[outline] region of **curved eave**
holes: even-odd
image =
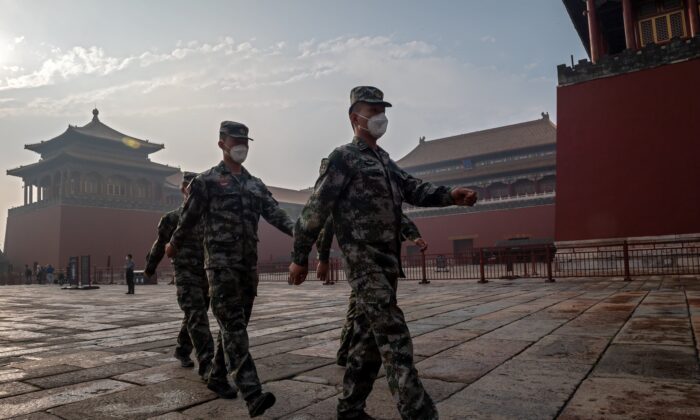
[[[56,160],[60,158],[69,159],[76,161],[82,161],[91,163],[106,164],[112,165],[117,167],[136,168],[146,171],[153,172],[160,172],[167,176],[180,172],[179,168],[174,167],[167,165],[149,161],[144,163],[125,161],[115,161],[98,157],[85,157],[69,153],[62,153],[50,158],[42,160],[38,162],[10,169],[6,171],[7,175],[21,177],[25,175],[31,175],[38,168],[44,167]]]
[[[76,135],[88,139],[95,139],[99,141],[104,141],[110,144],[120,143],[128,147],[128,143],[133,142],[134,145],[138,145],[137,149],[146,149],[148,155],[149,154],[156,152],[165,148],[164,144],[154,143],[147,141],[124,135],[121,141],[114,138],[100,136],[83,132],[78,128],[71,126],[69,126],[67,130],[61,134],[49,140],[38,142],[40,143],[27,144],[23,147],[26,149],[41,154],[47,149],[54,146],[54,143],[62,140],[71,135]]]

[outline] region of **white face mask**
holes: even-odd
[[[385,114],[386,113],[381,113],[368,118],[362,115],[358,114],[357,115],[367,120],[367,129],[365,129],[367,131],[375,138],[377,139],[384,135],[387,129],[388,125],[388,119]],[[359,128],[364,129],[364,127]]]
[[[232,147],[229,151],[229,155],[234,162],[241,164],[246,160],[248,152],[248,147],[244,145],[237,145]]]

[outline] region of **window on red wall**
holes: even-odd
[[[637,11],[638,19],[638,28],[642,46],[652,43],[660,44],[667,42],[676,37],[688,37],[687,32],[685,14],[683,7],[683,1],[679,0],[647,0],[639,3]]]

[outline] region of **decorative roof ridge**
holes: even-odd
[[[496,127],[469,132],[430,140],[425,140],[422,144],[426,144],[434,142],[439,142],[451,140],[462,139],[465,137],[469,137],[483,134],[487,134],[514,128],[520,128],[529,125],[533,125],[545,122],[549,122],[551,126],[556,127],[549,118],[549,114],[543,112],[543,117],[538,119]]]
[[[556,126],[551,120],[548,112],[541,112],[542,117],[538,119],[527,121],[496,127],[445,137],[429,140],[425,140],[424,136],[419,139],[419,145],[413,149],[397,161],[399,164],[413,156],[426,151],[426,147],[468,141],[473,138],[477,138],[480,136],[496,134],[506,131],[515,129],[519,129],[546,124],[556,131]],[[414,164],[410,164],[410,167],[421,166]]]

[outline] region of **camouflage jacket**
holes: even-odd
[[[449,188],[436,186],[413,177],[398,167],[383,149],[372,150],[364,141],[356,137],[353,142],[338,148],[330,154],[328,166],[316,182],[313,192],[295,226],[293,262],[307,266],[309,253],[328,217],[332,214],[335,233],[346,261],[351,279],[378,272],[398,276],[400,272],[399,258],[400,254],[401,207],[403,200],[415,206],[447,206],[453,204]]]
[[[150,273],[154,272],[165,254],[165,246],[170,240],[178,224],[183,206],[165,214],[160,220],[158,227],[158,236],[146,258],[146,272]],[[204,265],[204,253],[202,241],[202,225],[197,225],[190,235],[184,239],[183,243],[177,255],[172,260],[173,265],[176,270],[181,269],[203,269]]]
[[[334,235],[333,224],[333,218],[329,216],[316,242],[316,246],[318,254],[318,260],[326,262],[329,261],[331,248]],[[420,232],[414,222],[403,213],[401,214],[401,239],[413,241],[422,237]]]
[[[252,176],[244,167],[240,175],[233,175],[223,162],[199,175],[190,184],[190,194],[184,206],[179,223],[171,239],[171,243],[179,251],[188,236],[201,219],[203,226],[203,239],[205,255],[205,268],[236,268],[244,270],[255,270],[257,263],[258,222],[261,215],[268,222],[291,237],[294,224],[282,209],[261,180]]]

